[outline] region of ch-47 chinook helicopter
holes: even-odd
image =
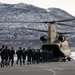
[[[71,50],[70,50],[68,42],[63,34],[69,34],[72,32],[63,32],[65,33],[56,32],[55,23],[58,24],[67,26],[71,26],[69,25],[68,25],[60,23],[58,22],[64,22],[68,21],[75,20],[75,19],[70,19],[66,20],[54,21],[49,22],[45,21],[47,22],[32,22],[35,23],[48,23],[49,24],[48,27],[48,31],[36,29],[27,28],[25,29],[31,30],[43,32],[47,32],[48,34],[48,36],[44,36],[46,35],[40,37],[41,41],[43,42],[42,49],[42,50],[46,50],[50,52],[52,52],[52,53],[53,57],[52,55],[53,59],[53,60],[60,61],[58,60],[67,61],[65,60],[71,61],[70,54],[71,56]],[[73,27],[75,27],[74,25]]]
[[[70,54],[71,56],[71,51],[69,47],[68,41],[66,40],[65,36],[62,35],[65,34],[70,34],[66,32],[64,33],[60,33],[56,32],[55,24],[56,26],[56,24],[59,25],[68,26],[75,27],[74,25],[69,25],[61,23],[61,22],[65,22],[75,20],[75,18],[71,19],[69,19],[56,21],[52,21],[38,22],[31,22],[17,21],[19,22],[8,21],[9,24],[10,22],[13,23],[48,23],[49,24],[48,27],[48,31],[44,30],[35,29],[29,28],[24,28],[27,30],[32,30],[42,32],[46,32],[49,34],[46,36],[41,36],[40,38],[43,43],[42,48],[41,46],[42,50],[46,50],[50,52],[52,52],[53,61],[54,60],[60,61],[58,60],[62,59],[60,60],[64,61],[68,60],[71,61]],[[1,22],[3,23],[2,20]]]
[[[71,55],[71,51],[68,44],[68,42],[63,34],[66,34],[66,33],[56,33],[56,28],[55,28],[55,24],[54,23],[50,23],[49,27],[48,27],[48,36],[42,36],[41,39],[45,43],[42,45],[42,50],[45,50],[45,49],[52,52],[53,55],[53,59],[54,59],[58,61],[59,60],[62,59],[62,61],[66,61],[66,58],[65,57],[67,57],[67,58],[69,61],[71,60],[69,56]],[[68,33],[67,34],[68,34]]]

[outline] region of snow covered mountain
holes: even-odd
[[[18,3],[20,4],[0,4],[0,44],[4,44],[17,45],[29,45],[29,46],[33,45],[42,44],[42,42],[40,40],[40,36],[47,34],[46,35],[48,34],[46,33],[33,31],[29,30],[25,30],[25,28],[33,28],[43,30],[48,30],[48,26],[47,24],[39,23],[24,23],[20,22],[20,24],[18,21],[30,22],[34,22],[49,21],[60,20],[65,19],[74,18],[74,17],[70,15],[70,14],[65,11],[61,9],[55,8],[50,8],[46,9],[40,8],[35,6],[22,3]],[[63,26],[56,26],[57,31],[75,31],[75,28]],[[75,37],[75,35],[71,36],[72,35],[68,35],[67,38],[68,41],[69,39],[69,43],[72,45],[75,43],[73,42]],[[3,21],[14,21],[18,23],[5,23],[7,22],[1,23]],[[72,22],[64,22],[67,24],[71,24],[71,25],[75,23],[75,21],[70,21]]]

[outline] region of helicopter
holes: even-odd
[[[54,59],[58,61],[61,59],[63,61],[69,60],[70,62],[71,58],[69,56],[71,55],[71,51],[69,47],[68,42],[63,34],[66,34],[64,33],[60,33],[59,35],[59,32],[57,37],[56,29],[54,23],[51,23],[51,25],[49,25],[48,30],[48,36],[47,38],[43,37],[45,36],[41,37],[41,39],[44,43],[45,42],[42,46],[42,50],[46,50],[45,49],[52,52],[53,56],[53,59],[51,60],[55,60]]]
[[[47,32],[48,33],[47,37],[46,35],[41,36],[40,39],[43,43],[42,47],[41,47],[43,51],[46,50],[53,53],[52,54],[53,59],[51,60],[56,60],[57,61],[61,60],[62,61],[67,61],[65,60],[71,61],[70,54],[71,56],[71,50],[70,50],[68,42],[63,34],[71,34],[71,32],[63,32],[65,33],[56,32],[55,23],[58,22],[62,22],[66,21],[75,20],[75,19],[70,19],[66,20],[56,21],[46,22],[48,21],[44,22],[38,22],[41,23],[49,23],[48,28],[48,30],[49,31],[36,29],[26,28],[27,30],[31,30],[43,32]],[[69,26],[71,25],[62,24],[63,25]],[[61,23],[57,23],[60,24],[61,25]],[[37,21],[36,23],[38,23]],[[74,25],[73,27],[75,27]]]
[[[75,18],[71,19],[62,20],[54,21],[50,21],[36,22],[32,22],[18,21],[6,21],[6,23],[44,23],[48,23],[48,30],[43,30],[28,28],[24,28],[27,30],[32,30],[42,32],[47,32],[48,34],[49,35],[44,35],[40,37],[40,39],[43,43],[43,45],[41,47],[42,51],[46,50],[50,52],[52,52],[52,58],[53,56],[52,60],[61,61],[59,60],[63,61],[67,61],[65,60],[71,61],[70,54],[71,56],[71,50],[70,50],[68,42],[63,34],[70,34],[70,31],[69,33],[65,32],[64,33],[56,32],[56,28],[55,27],[56,23],[57,25],[61,25],[65,26],[63,25],[68,26],[75,27],[75,26],[71,25],[69,25],[61,23],[59,22],[63,22],[75,20]],[[5,23],[4,21],[0,21],[0,23]]]

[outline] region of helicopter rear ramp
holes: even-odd
[[[45,44],[42,46],[42,50],[46,50],[50,52],[52,52],[54,58],[64,57],[64,55],[61,51],[58,45],[56,44]]]

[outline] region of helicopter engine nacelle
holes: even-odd
[[[46,35],[44,35],[40,37],[40,40],[43,42],[47,42],[48,38]]]
[[[58,39],[59,41],[64,42],[65,40],[65,36],[61,35],[58,37]]]

